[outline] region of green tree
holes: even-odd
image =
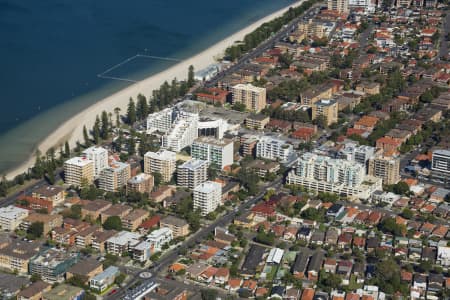
[[[107,230],[115,230],[119,231],[122,230],[122,222],[119,216],[112,216],[108,217],[103,225],[103,228]]]
[[[27,232],[32,238],[41,238],[44,232],[44,223],[42,222],[33,222],[28,229]]]
[[[123,273],[121,273],[115,278],[114,282],[115,284],[120,286],[125,280],[126,279],[126,275]]]
[[[187,85],[189,88],[193,87],[195,83],[195,79],[194,66],[192,65],[190,65],[188,69],[188,74]]]
[[[408,219],[412,219],[414,215],[411,209],[407,208],[406,208],[402,211],[401,215],[403,218]]]
[[[91,143],[91,141],[89,137],[88,131],[85,125],[83,127],[83,133],[84,143],[86,147],[89,147]]]
[[[106,111],[103,111],[101,115],[101,137],[104,141],[105,140],[109,138],[109,119],[108,115]]]
[[[152,174],[154,178],[154,186],[157,187],[161,185],[162,181],[162,177],[161,173],[157,172],[153,172]]]
[[[127,120],[128,124],[132,125],[133,124],[136,122],[136,108],[134,100],[131,98],[130,97],[127,111]]]
[[[100,123],[101,123],[99,118],[97,115],[93,128],[93,134],[94,142],[97,146],[100,142],[101,132],[100,127]]]
[[[204,300],[216,300],[218,296],[218,292],[216,290],[210,289],[202,289],[201,292],[201,299]]]
[[[116,115],[116,127],[119,128],[120,126],[120,111],[121,111],[120,107],[116,107],[115,109],[114,107],[114,111]]]
[[[146,97],[141,94],[140,93],[137,97],[136,114],[137,119],[142,120],[146,118],[149,113],[149,108]]]
[[[66,141],[64,147],[64,157],[66,158],[70,157],[70,147],[68,141]]]

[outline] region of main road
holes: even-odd
[[[247,208],[261,200],[265,196],[266,190],[271,188],[280,189],[282,182],[282,178],[278,178],[278,179],[265,186],[263,190],[258,194],[241,203],[238,207],[228,212],[224,215],[219,217],[216,221],[202,228],[183,242],[180,247],[173,249],[168,252],[157,261],[155,265],[148,270],[155,276],[161,275],[166,269],[178,259],[180,252],[187,251],[188,249],[205,240],[210,233],[213,232],[216,227],[223,227],[232,222],[236,215],[244,212]],[[123,288],[118,293],[106,298],[109,299],[121,299],[126,293],[128,289],[140,281],[151,281],[151,279],[146,279],[146,280],[139,278],[138,274],[134,274],[134,278]]]
[[[275,43],[281,40],[285,37],[294,29],[294,25],[298,23],[301,19],[305,17],[312,18],[315,14],[314,10],[319,6],[319,4],[315,4],[300,16],[294,19],[286,25],[280,30],[265,41],[260,44],[255,48],[249,52],[243,55],[237,62],[227,69],[221,72],[211,79],[204,84],[205,87],[213,87],[222,79],[227,75],[232,74],[240,69],[252,59],[259,57],[262,54],[273,47]]]

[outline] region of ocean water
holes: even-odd
[[[163,60],[155,57],[182,59],[189,57],[272,12],[290,4],[294,0],[193,0],[189,1],[173,0],[39,0],[0,0],[0,99],[2,106],[0,110],[0,170],[2,174],[26,160],[40,141],[67,118],[100,99],[129,85],[131,81],[115,80],[110,77],[117,77],[129,80],[138,80],[163,70],[177,62],[173,60]],[[138,54],[142,54],[117,68],[109,69]]]

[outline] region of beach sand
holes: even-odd
[[[167,80],[169,82],[174,78],[181,80],[186,80],[189,66],[193,65],[196,70],[200,70],[205,68],[215,62],[213,58],[224,53],[225,49],[237,41],[243,40],[243,38],[264,23],[282,15],[291,7],[295,7],[301,5],[303,1],[298,1],[263,18],[224,39],[203,51],[161,72],[129,86],[97,102],[78,113],[65,122],[49,135],[39,144],[38,148],[43,154],[52,147],[57,148],[68,140],[71,148],[75,146],[78,141],[83,142],[83,136],[82,131],[84,125],[88,128],[92,128],[97,115],[101,115],[102,111],[110,112],[114,114],[114,108],[119,107],[121,110],[121,115],[125,113],[130,96],[135,100],[138,93],[147,96],[151,95],[152,91],[159,88],[162,83]],[[16,176],[24,172],[34,165],[35,158],[33,153],[28,160],[6,174],[7,179],[12,179]]]

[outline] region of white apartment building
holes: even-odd
[[[432,170],[435,171],[444,172],[442,173],[450,174],[450,150],[434,150],[432,154]]]
[[[10,231],[14,231],[22,222],[29,214],[29,211],[12,205],[9,206],[0,208],[0,228],[3,230]]]
[[[201,160],[205,160],[221,169],[222,169],[226,166],[233,164],[233,141],[228,139],[217,140],[213,138],[209,137],[199,137],[192,145],[191,150],[191,154],[192,158]]]
[[[177,167],[177,185],[179,186],[188,187],[189,189],[193,189],[200,184],[208,180],[208,162],[203,160],[196,159],[192,159],[188,161]]]
[[[176,153],[166,150],[161,150],[157,152],[147,152],[144,156],[144,172],[150,175],[155,172],[160,173],[164,182],[169,182],[171,179],[176,169]]]
[[[166,227],[152,231],[148,236],[147,235],[146,241],[150,243],[152,246],[153,252],[155,252],[162,251],[162,247],[173,239],[173,233],[171,229]]]
[[[337,11],[340,13],[348,13],[349,11],[349,7],[348,9],[349,4],[349,0],[328,0],[327,5],[328,6],[328,10],[332,10]]]
[[[104,168],[108,167],[108,151],[101,147],[93,146],[88,148],[82,152],[82,157],[93,161],[94,163],[94,176],[97,178],[99,175],[100,177],[100,173]]]
[[[262,136],[258,141],[256,148],[256,156],[262,158],[273,160],[278,160],[282,162],[288,161],[290,156],[294,154],[293,146],[289,144],[282,140],[266,136]]]
[[[161,143],[162,148],[174,151],[179,152],[184,148],[191,145],[198,136],[198,127],[199,115],[195,113],[190,113],[181,111],[178,115],[165,135],[162,136]]]
[[[374,156],[376,151],[375,147],[368,146],[364,145],[358,145],[355,143],[345,143],[344,148],[340,151],[339,155],[341,159],[342,158],[350,161],[354,161],[366,166],[369,159],[373,157]]]
[[[246,108],[251,111],[258,112],[265,108],[266,104],[266,89],[261,87],[256,87],[250,84],[237,84],[231,88],[232,96],[232,102],[233,104],[237,103],[241,103],[245,104]]]
[[[89,184],[94,181],[94,163],[92,160],[82,157],[75,157],[68,160],[64,162],[64,175],[65,183],[71,185],[80,186],[84,177]]]
[[[170,108],[166,108],[161,111],[150,114],[147,118],[147,133],[150,134],[156,131],[162,132],[163,133],[167,133],[170,129],[172,125],[172,124],[176,117],[176,113],[172,107],[168,107]]]
[[[368,199],[374,191],[382,189],[382,180],[374,177],[365,175],[365,167],[358,163],[349,161],[342,159],[333,159],[329,157],[317,155],[312,153],[305,153],[299,159],[296,169],[290,172],[287,177],[288,184],[295,184],[303,186],[310,190],[321,192],[329,192],[344,195],[353,198]]]
[[[116,192],[121,188],[127,185],[127,181],[131,178],[131,169],[129,164],[117,161],[113,161],[108,167],[103,169],[100,173],[99,180],[99,188],[106,191],[112,192]]]
[[[114,236],[110,238],[106,241],[106,248],[107,252],[117,256],[121,256],[126,253],[130,251],[133,247],[139,243],[141,237],[138,233],[125,231],[121,231]]]
[[[222,187],[218,182],[207,181],[194,188],[193,199],[194,210],[200,210],[202,215],[206,215],[211,212],[212,212],[220,205],[222,196]]]

